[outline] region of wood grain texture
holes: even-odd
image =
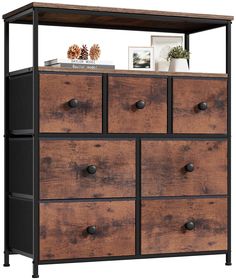
[[[44,74],[40,74],[40,132],[61,132],[65,133],[74,132],[95,132],[100,133],[102,130],[102,80],[100,75],[70,75]],[[67,103],[72,99],[78,99],[79,103],[79,108],[70,108]]]
[[[56,203],[40,203],[40,260],[65,259],[110,256],[134,255],[135,251],[135,201],[112,201],[108,202],[78,202]],[[96,233],[92,235],[87,233],[87,227],[92,225],[96,226]]]
[[[227,141],[172,141],[150,141],[142,141],[142,196],[173,196],[196,195],[212,195],[227,194]],[[194,172],[186,172],[184,166],[189,163],[194,163]]]
[[[151,78],[123,77],[118,77],[110,76],[108,84],[109,90],[108,130],[112,133],[146,133],[150,132],[163,133],[167,131],[167,79]],[[140,100],[144,100],[146,104],[144,109],[136,109],[135,103]]]
[[[173,127],[174,133],[211,133],[220,134],[227,133],[227,80],[206,80],[196,79],[198,80],[190,79],[174,79],[173,84]],[[207,102],[209,108],[204,111],[199,111],[196,106],[201,102]]]
[[[43,8],[55,8],[71,10],[91,11],[108,12],[131,14],[137,14],[156,15],[167,16],[184,17],[210,19],[232,20],[235,18],[232,16],[223,15],[207,14],[190,13],[176,12],[160,11],[156,10],[152,10],[130,9],[120,8],[110,7],[88,6],[76,5],[62,4],[54,3],[50,3],[34,2],[14,10],[10,12],[3,15],[4,20],[5,19],[18,13],[34,7]]]
[[[133,13],[129,15],[123,12],[106,11],[104,12],[91,10],[89,11],[81,12],[81,10],[77,12],[76,11],[72,12],[68,10],[68,13],[61,13],[51,8],[51,11],[39,12],[39,24],[49,24],[55,26],[65,26],[89,28],[95,28],[125,30],[148,31],[158,32],[191,33],[225,26],[225,22],[218,22],[214,19],[205,21],[200,19],[185,18],[177,17],[167,20],[165,15],[160,16],[156,15],[136,14]],[[32,24],[32,13],[15,20],[17,24],[25,23]]]
[[[135,140],[123,141],[81,140],[46,140],[40,142],[40,199],[61,198],[88,198],[111,197],[130,197],[135,196]],[[89,174],[85,169],[90,165],[96,165],[97,169],[96,174]]]
[[[93,74],[94,73],[103,74],[101,73],[112,74],[134,74],[140,76],[150,76],[150,75],[158,77],[168,77],[172,76],[177,77],[193,77],[222,78],[227,78],[229,74],[223,73],[213,73],[191,72],[178,72],[146,71],[133,70],[111,69],[70,69],[63,67],[59,67],[41,66],[37,68],[42,74],[46,72],[55,72],[62,73],[60,72],[71,73],[85,73],[85,74],[89,73]],[[30,68],[19,69],[21,70],[11,71],[9,74],[10,77],[21,74],[29,73],[33,71],[32,67],[28,67]]]
[[[70,69],[63,67],[56,67],[45,66],[41,67],[38,67],[39,71],[43,73],[48,71],[53,72],[59,72],[84,73],[97,73],[118,74],[128,74],[126,75],[132,74],[140,76],[150,76],[150,75],[158,77],[158,76],[163,77],[171,77],[169,76],[178,77],[204,77],[211,78],[209,77],[216,78],[227,78],[229,74],[223,73],[214,73],[192,72],[175,72],[147,71],[133,70],[111,69]],[[18,71],[14,71],[9,73],[12,75],[16,74],[20,74],[19,73]],[[28,72],[30,68],[26,68],[25,71]]]
[[[69,27],[92,28],[119,30],[159,32],[188,33],[200,32],[211,29],[225,26],[228,21],[217,21],[214,19],[205,21],[201,19],[184,18],[178,17],[180,18],[173,17],[167,21],[166,16],[141,15],[139,14],[132,14],[129,16],[124,13],[104,12],[107,14],[105,15],[97,11],[75,12],[68,11],[68,13],[61,13],[53,9],[50,11],[39,13],[39,25],[65,26]],[[13,22],[20,24],[32,24],[32,13],[28,13],[28,14],[17,19]]]
[[[141,250],[142,254],[168,253],[187,252],[223,250],[227,250],[227,202],[225,198],[217,198],[205,199],[190,199],[168,200],[142,200],[141,233],[142,246]],[[195,229],[191,230],[186,230],[184,225],[189,221],[193,221],[195,224]]]

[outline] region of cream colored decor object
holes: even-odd
[[[187,59],[183,58],[176,58],[178,59],[172,58],[174,59],[171,59],[169,68],[169,72],[188,72],[189,70]]]
[[[151,45],[154,49],[155,71],[168,71],[169,69],[170,61],[166,60],[168,54],[171,49],[176,46],[183,45],[183,36],[151,36]]]

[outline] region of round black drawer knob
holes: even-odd
[[[90,174],[95,174],[97,170],[96,166],[94,165],[89,165],[87,168],[87,172]]]
[[[137,109],[143,109],[145,106],[145,101],[141,100],[137,101],[135,105]]]
[[[195,223],[192,221],[190,221],[185,224],[185,229],[189,230],[193,230],[195,227]]]
[[[193,172],[194,171],[194,167],[193,163],[187,163],[189,164],[185,165],[185,171],[189,172]]]
[[[68,104],[70,108],[77,108],[79,105],[79,101],[76,99],[72,99],[68,101]]]
[[[87,229],[87,233],[92,235],[93,234],[97,233],[96,232],[96,226],[92,225],[94,226],[88,226]]]
[[[208,106],[206,102],[202,102],[198,104],[198,109],[202,111],[206,110],[208,107]]]

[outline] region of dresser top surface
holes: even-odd
[[[132,70],[110,69],[72,69],[63,67],[59,67],[41,66],[42,67],[38,67],[39,72],[44,73],[48,72],[61,73],[65,72],[66,73],[83,73],[98,74],[129,75],[152,76],[169,77],[167,76],[178,77],[194,77],[205,78],[203,77],[210,78],[227,78],[228,76],[227,74],[223,73],[211,73],[189,72],[171,72],[149,71]],[[27,68],[15,71],[10,72],[9,75],[11,76],[32,72],[33,70],[32,66],[31,68]]]
[[[144,30],[170,32],[177,32],[175,33],[187,32],[192,33],[219,27],[223,26],[234,19],[234,16],[207,14],[186,13],[180,12],[173,12],[152,10],[129,9],[108,7],[86,6],[49,3],[34,2],[3,15],[3,20],[8,20],[13,17],[33,8],[39,8],[39,24],[56,25],[70,26],[119,29],[132,30]],[[23,15],[21,18],[16,19],[14,22],[19,23],[25,23],[32,24],[32,13]]]
[[[3,18],[6,18],[14,14],[18,14],[19,10],[24,10],[26,9],[35,7],[36,8],[55,8],[59,9],[76,10],[87,11],[110,12],[118,13],[135,14],[142,14],[151,15],[164,16],[187,17],[193,18],[212,19],[219,19],[232,21],[235,17],[226,15],[204,14],[193,13],[173,12],[166,11],[152,10],[130,9],[125,8],[105,7],[94,6],[74,5],[66,4],[52,3],[34,2],[33,2],[20,8],[8,13],[4,15],[3,14]]]

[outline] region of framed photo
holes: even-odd
[[[154,51],[153,47],[129,47],[129,70],[134,70],[151,71],[155,71],[154,55]]]
[[[156,71],[168,71],[170,62],[167,59],[168,54],[171,48],[178,46],[183,46],[183,36],[151,36],[151,45],[154,49],[154,55],[155,67]]]

